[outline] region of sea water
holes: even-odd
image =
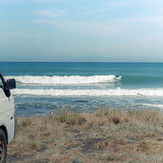
[[[106,62],[102,63],[82,62],[42,62],[0,62],[0,67],[1,71],[6,77],[6,79],[13,78],[17,80],[17,88],[12,91],[15,101],[18,116],[44,116],[49,114],[52,112],[57,112],[64,108],[71,109],[81,112],[89,112],[100,108],[131,109],[146,109],[163,110],[163,63],[112,63]]]

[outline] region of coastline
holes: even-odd
[[[163,162],[163,112],[152,111],[148,110],[135,111],[131,110],[125,111],[120,109],[116,110],[111,108],[104,110],[99,110],[89,113],[84,113],[70,112],[69,110],[65,109],[58,113],[44,117],[40,117],[18,118],[18,129],[16,137],[12,143],[8,145],[8,162],[52,162],[63,163],[61,162],[71,163],[76,158],[78,158],[84,162],[102,162],[100,163],[110,162]]]

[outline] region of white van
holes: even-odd
[[[12,89],[16,88],[16,83],[14,79],[5,80],[1,72],[0,73],[0,163],[5,163],[7,159],[7,144],[11,142],[13,139],[16,133],[17,125],[17,120],[15,116],[15,108],[13,96],[11,94],[10,89]]]

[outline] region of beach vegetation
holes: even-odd
[[[100,109],[94,112],[88,113],[79,113],[65,109],[60,112],[44,117],[22,117],[18,118],[18,129],[16,137],[12,143],[8,145],[8,162],[43,162],[72,163],[75,158],[78,158],[84,162],[104,163],[109,162],[124,162],[128,163],[137,162],[163,162],[163,112],[160,112],[148,110],[142,110],[138,111],[109,108],[110,109]]]

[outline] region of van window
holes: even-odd
[[[1,77],[0,80],[0,88],[4,89],[4,87]]]

